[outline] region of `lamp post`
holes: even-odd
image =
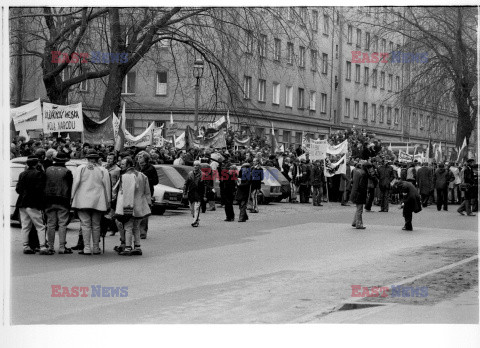
[[[198,111],[199,97],[200,83],[200,79],[202,78],[204,70],[204,64],[203,60],[199,59],[196,59],[194,63],[193,74],[196,79],[195,90],[195,115],[194,122],[195,132],[198,132]]]

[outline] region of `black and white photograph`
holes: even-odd
[[[2,284],[2,347],[93,346],[218,346],[225,347],[352,345],[476,347],[480,344],[478,264],[478,2],[429,1],[425,3],[351,2],[118,3],[107,1],[68,4],[61,2],[8,2],[2,6],[2,112],[3,183]]]

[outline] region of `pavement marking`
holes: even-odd
[[[427,276],[445,271],[459,266],[472,261],[478,259],[479,255],[475,255],[468,258],[440,268],[412,277],[403,280],[399,282],[395,282],[395,285],[398,286],[410,283]],[[358,303],[364,299],[363,297],[360,297],[344,302],[334,307],[330,310],[325,311],[319,314],[318,313],[314,315],[310,314],[302,317],[297,318],[291,322],[302,323],[306,323],[317,319],[320,314],[323,318],[324,317],[334,312],[336,312],[342,307],[347,304],[354,304]],[[391,308],[392,305],[400,305],[396,304],[385,303],[380,306],[374,310],[368,311],[363,311],[362,310],[363,314],[359,316],[355,315],[355,319],[359,319],[363,317],[372,313],[371,311],[378,312],[387,308]],[[370,304],[370,302],[366,302],[366,304]]]

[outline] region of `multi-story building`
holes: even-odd
[[[199,111],[201,123],[211,122],[229,111],[234,127],[245,129],[257,134],[270,134],[272,123],[279,142],[287,146],[300,144],[304,132],[310,137],[323,137],[334,131],[347,129],[353,126],[375,133],[377,137],[387,143],[407,143],[426,146],[429,140],[445,143],[444,150],[453,148],[455,140],[456,108],[451,98],[444,98],[440,104],[425,100],[421,101],[402,95],[403,87],[412,71],[407,63],[394,63],[390,61],[368,62],[375,53],[389,53],[402,50],[406,39],[398,34],[380,32],[377,26],[369,23],[389,20],[378,8],[290,7],[264,11],[266,25],[255,32],[239,30],[236,34],[244,44],[233,60],[229,52],[221,52],[231,69],[234,82],[238,87],[241,103],[233,103],[227,93],[214,89],[211,71],[206,71],[201,81]],[[192,71],[194,57],[182,54],[176,45],[157,46],[129,72],[123,83],[122,98],[126,104],[127,116],[126,127],[133,134],[138,134],[154,120],[158,125],[169,121],[172,113],[175,122],[179,124],[179,132],[194,121],[195,81]],[[101,79],[84,81],[71,89],[68,103],[82,102],[86,115],[97,119],[106,83]],[[25,102],[40,98],[47,100],[39,68],[30,79],[23,96]],[[68,67],[63,74],[72,74],[75,67]]]

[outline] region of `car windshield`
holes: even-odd
[[[188,175],[192,170],[193,172],[193,167],[191,166],[183,166],[179,165],[177,166],[173,166],[173,167],[184,179],[185,180],[187,179]]]
[[[156,168],[160,184],[172,187],[179,189],[182,189],[184,184],[185,180],[173,167],[161,166],[156,165],[155,168]]]

